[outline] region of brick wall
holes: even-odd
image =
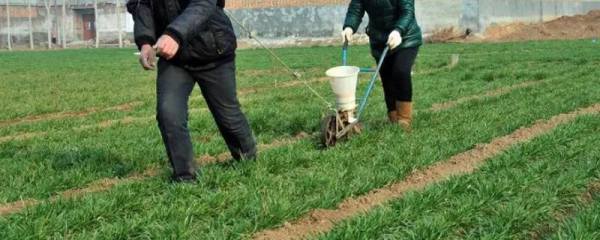
[[[350,0],[226,0],[226,8],[231,9],[246,9],[269,8],[274,8],[295,7],[314,6],[337,5],[347,5]]]
[[[10,14],[11,18],[28,18],[29,14],[29,12],[27,6],[24,6],[18,5],[16,6],[10,6],[9,11],[10,9]],[[5,18],[6,16],[6,11],[5,6],[0,6],[0,18]],[[38,13],[35,6],[33,6],[32,9],[31,13],[34,18],[38,16]]]

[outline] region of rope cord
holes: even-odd
[[[281,59],[273,50],[269,48],[261,41],[257,38],[252,36],[252,32],[237,19],[233,15],[231,12],[226,9],[224,9],[228,16],[244,31],[249,35],[249,37],[253,39],[273,57],[291,74],[297,79],[301,81],[315,96],[322,100],[325,105],[330,109],[335,110],[331,103],[328,101],[312,87],[311,87],[306,79],[302,78],[301,74],[294,70]]]

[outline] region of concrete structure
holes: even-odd
[[[63,37],[67,46],[91,46],[116,46],[120,42],[126,44],[131,41],[133,23],[124,6],[126,0],[99,0],[95,11],[94,0],[31,0],[31,12],[28,7],[28,0],[0,0],[0,48],[7,48],[9,36],[12,44],[18,48],[27,48],[32,41],[36,47],[47,47],[49,41],[61,46]],[[234,17],[248,27],[254,36],[265,38],[268,43],[309,44],[319,40],[337,39],[349,0],[226,0],[228,9]],[[415,0],[418,20],[425,33],[438,29],[452,27],[463,30],[468,28],[476,32],[484,31],[489,25],[509,23],[517,21],[534,22],[551,19],[565,15],[582,14],[594,9],[600,9],[600,0]],[[235,26],[242,42],[250,35]],[[11,15],[9,28],[7,12]],[[6,2],[10,10],[6,12]],[[63,4],[65,13],[63,18]],[[367,22],[366,18],[362,30]],[[31,16],[31,28],[29,19]]]
[[[544,20],[549,20],[566,15],[584,14],[594,9],[600,9],[600,0],[415,0],[418,22],[426,33],[441,28],[454,27],[460,29],[469,28],[476,32],[484,31],[486,27],[495,24],[503,24],[517,21],[528,22],[536,22]],[[319,0],[293,1],[280,7],[272,6],[275,1],[245,0],[230,0],[228,5],[234,16],[253,29],[257,36],[270,38],[295,37],[328,37],[339,34],[349,1],[331,0]],[[297,2],[304,2],[309,5],[304,5]],[[363,29],[367,22],[366,17]],[[257,4],[261,1],[265,4]]]
[[[12,45],[18,48],[30,47],[31,41],[35,48],[48,48],[50,42],[50,47],[63,47],[63,37],[66,47],[95,46],[95,40],[98,39],[101,45],[119,45],[119,31],[125,43],[129,42],[133,26],[133,22],[130,16],[126,14],[124,4],[126,0],[98,0],[97,4],[92,0],[64,0],[64,5],[62,0],[31,0],[31,8],[26,0],[10,0],[9,6],[10,32],[8,27],[6,5],[0,6],[0,47],[6,48],[9,32]],[[33,41],[29,40],[31,34]]]
[[[488,26],[496,24],[503,24],[513,22],[539,22],[551,20],[562,16],[569,15],[584,14],[595,9],[600,9],[600,1],[596,0],[497,0],[464,0],[463,3],[464,8],[462,14],[461,27],[471,27],[476,31],[484,31]]]

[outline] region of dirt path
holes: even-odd
[[[98,128],[103,129],[115,126],[120,124],[124,124],[124,125],[143,122],[149,122],[155,120],[155,115],[143,117],[127,117],[120,119],[111,119],[107,120],[94,124],[90,124],[71,128],[71,130],[78,132]],[[49,131],[41,131],[39,132],[31,132],[19,133],[11,135],[0,137],[0,143],[9,142],[9,141],[26,140],[31,138],[44,136],[48,135]],[[209,109],[203,108],[196,108],[191,110],[190,108],[189,113],[195,113],[207,111]],[[62,131],[67,131],[66,129]]]
[[[9,203],[0,206],[0,216],[3,216],[19,212],[28,207],[34,206],[44,202],[54,203],[60,199],[69,199],[83,196],[86,194],[106,191],[117,185],[140,180],[150,177],[157,176],[160,170],[156,167],[150,167],[142,173],[135,173],[126,178],[105,178],[89,183],[86,187],[69,189],[58,193],[45,201],[34,199],[27,199]]]
[[[18,212],[19,211],[28,207],[33,206],[39,204],[39,201],[34,199],[30,199],[26,200],[21,200],[5,204],[1,206],[0,207],[0,216],[3,216]]]
[[[56,202],[59,198],[68,199],[80,197],[86,194],[107,191],[117,185],[125,184],[131,182],[144,180],[148,178],[155,177],[160,174],[160,169],[156,166],[147,169],[142,173],[134,173],[124,178],[103,178],[88,184],[85,187],[69,189],[58,193],[46,201],[51,203]],[[0,216],[3,216],[19,212],[28,207],[34,206],[44,202],[36,199],[27,199],[0,205]],[[274,148],[295,143],[311,136],[312,135],[302,132],[294,136],[273,141],[272,143],[259,145],[259,151],[263,151]],[[205,155],[196,159],[198,165],[203,166],[220,162],[224,162],[231,159],[230,152],[225,152],[215,156]]]
[[[102,129],[111,127],[120,124],[131,124],[137,122],[145,122],[149,121],[154,120],[154,116],[147,117],[126,117],[122,119],[107,120],[96,124],[85,125],[71,128],[71,130],[78,132],[90,129],[100,128]],[[30,139],[36,137],[40,137],[48,135],[49,131],[41,131],[39,132],[33,132],[21,133],[0,137],[0,143],[3,143],[11,141],[18,141]]]
[[[260,152],[279,147],[292,144],[298,142],[311,136],[312,135],[304,132],[300,132],[294,136],[275,140],[273,142],[266,144],[258,144],[258,151]],[[208,155],[204,155],[196,159],[196,161],[200,166],[204,166],[220,162],[225,162],[231,160],[231,156],[229,152],[224,152],[214,156]]]
[[[12,126],[14,125],[26,123],[31,123],[50,120],[55,120],[68,118],[83,117],[96,113],[114,111],[124,111],[122,112],[131,111],[135,107],[143,103],[139,101],[135,101],[105,108],[95,108],[97,107],[90,108],[77,112],[60,112],[44,114],[30,116],[14,119],[0,121],[0,127]]]
[[[474,95],[440,103],[433,104],[431,108],[425,111],[439,111],[449,109],[466,102],[492,97],[497,97],[509,93],[514,90],[533,86],[541,83],[544,81],[529,81],[488,91],[481,94]],[[128,117],[121,119],[116,119],[106,120],[99,123],[81,126],[71,129],[77,131],[82,131],[87,129],[102,128],[106,128],[121,124],[129,124],[137,122],[145,122],[154,120],[154,115],[150,116],[144,117]],[[47,130],[40,132],[29,132],[0,137],[0,143],[16,140],[25,140],[35,137],[44,136],[48,134]],[[244,94],[255,93],[273,88],[262,87],[264,88],[252,88],[240,91],[240,94]],[[298,86],[304,83],[301,81],[291,81],[281,85],[281,88]],[[194,113],[206,111],[209,109],[203,108],[198,108],[196,109],[190,109],[188,113]],[[327,81],[327,78],[320,78],[309,82],[322,82]]]
[[[1,137],[0,138],[0,143],[3,143],[11,141],[15,141],[26,140],[31,138],[44,136],[47,135],[48,132],[31,132],[27,133],[20,133],[18,134]]]
[[[0,127],[5,127],[28,123],[32,123],[51,120],[56,120],[70,118],[80,118],[88,116],[92,114],[113,111],[120,111],[125,112],[130,111],[134,108],[143,104],[140,100],[109,107],[101,108],[93,107],[76,112],[59,112],[28,116],[20,118],[5,120],[0,121]],[[316,83],[328,81],[328,78],[323,77],[304,81],[298,80],[282,82],[274,86],[265,86],[242,88],[237,92],[241,95],[246,95],[274,89],[295,87],[305,83]],[[190,99],[196,100],[201,99],[200,95]]]
[[[84,117],[95,113],[113,111],[130,111],[134,107],[142,104],[142,102],[131,102],[124,104],[102,109],[92,108],[79,112],[67,112],[55,113],[31,116],[23,118],[3,121],[0,121],[0,127],[9,126],[25,123],[32,123],[42,121],[80,117]],[[142,122],[154,120],[154,115],[146,117],[126,117],[122,119],[112,119],[103,121],[97,124],[92,124],[76,127],[71,130],[82,131],[87,129],[102,128],[106,128],[120,124],[130,124],[136,122]],[[275,88],[286,88],[295,87],[304,84],[305,81],[289,81],[273,87],[260,87],[244,88],[239,91],[240,96],[271,90]],[[0,143],[18,140],[26,140],[35,137],[44,136],[48,134],[48,131],[42,131],[38,132],[26,132],[0,137]],[[312,80],[306,81],[307,83],[318,83],[327,81],[329,78],[320,78]],[[205,108],[191,109],[190,108],[189,113],[194,113],[207,111],[206,107]],[[192,97],[191,99],[201,99],[201,95],[196,97]]]
[[[496,97],[507,94],[515,90],[529,87],[537,85],[542,83],[544,81],[529,81],[505,87],[498,88],[478,95],[474,95],[460,98],[452,101],[442,102],[444,103],[433,104],[430,111],[440,111],[455,107],[460,104],[471,101],[480,100],[491,97]]]
[[[335,209],[318,209],[310,212],[298,220],[285,224],[280,228],[259,232],[254,235],[254,239],[300,239],[326,232],[332,229],[336,223],[367,211],[388,201],[400,198],[407,192],[420,190],[430,185],[444,181],[450,177],[468,174],[476,170],[489,159],[500,154],[514,145],[526,142],[541,135],[549,132],[558,126],[575,120],[578,116],[589,114],[600,114],[600,103],[570,113],[557,115],[546,121],[538,121],[532,126],[520,129],[506,136],[495,138],[487,144],[482,144],[471,150],[456,155],[447,160],[433,165],[427,168],[413,173],[403,180],[379,189],[374,190],[360,197],[346,199]]]

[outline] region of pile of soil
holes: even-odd
[[[494,26],[488,27],[483,37],[483,41],[513,41],[536,40],[569,39],[577,39],[596,38],[600,37],[600,10],[594,10],[585,15],[565,16],[547,22],[530,24],[520,23],[516,23],[500,26]]]
[[[424,41],[427,43],[437,43],[458,42],[463,42],[467,40],[471,35],[471,34],[470,30],[469,30],[462,32],[457,29],[453,27],[449,27],[449,28],[438,29],[433,31],[431,34],[427,35],[424,36]]]
[[[520,22],[501,25],[489,26],[483,34],[473,34],[469,31],[461,31],[452,27],[436,30],[425,37],[425,41],[429,43],[460,42],[492,42],[515,41],[542,40],[571,39],[581,39],[600,38],[600,10],[594,10],[585,15],[565,16],[549,21],[541,23],[524,23]]]

